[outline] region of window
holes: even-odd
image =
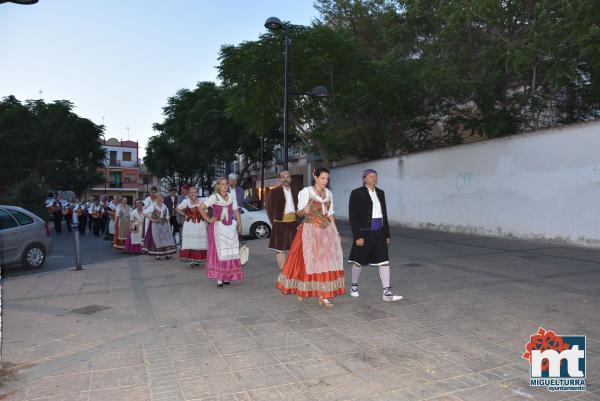
[[[130,152],[123,152],[123,161],[129,161],[133,160],[131,159],[132,157],[132,153]]]
[[[20,225],[24,225],[31,224],[34,222],[33,218],[26,214],[19,211],[13,210],[8,210],[10,214],[12,214],[16,219],[18,221]]]
[[[11,215],[4,210],[0,209],[0,230],[2,230],[10,228],[17,227],[17,223],[11,216]]]
[[[144,176],[142,179],[144,181],[142,181],[144,185],[147,185],[148,183],[148,177]]]
[[[111,176],[110,185],[111,188],[117,188],[121,187],[121,172],[111,172],[110,175]]]
[[[117,165],[117,152],[115,151],[110,151],[109,156],[110,154],[110,165],[114,166]]]

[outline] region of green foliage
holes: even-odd
[[[150,138],[144,161],[151,172],[168,179],[170,184],[179,186],[185,183],[207,187],[211,182],[215,161],[232,161],[234,157],[250,140],[246,131],[225,115],[225,100],[223,90],[212,82],[200,82],[194,90],[181,89],[172,97],[168,99],[167,105],[163,109],[164,121],[153,125],[158,134]]]
[[[79,194],[91,185],[102,182],[103,178],[97,170],[106,155],[100,144],[103,128],[84,118],[77,116],[73,111],[73,104],[67,101],[56,101],[52,103],[46,103],[41,100],[30,100],[23,103],[10,95],[0,102],[0,141],[3,145],[0,160],[0,186],[5,192],[20,183],[28,182],[27,187],[31,188],[40,185],[43,190],[72,190]]]

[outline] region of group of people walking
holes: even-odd
[[[195,267],[204,261],[208,278],[216,280],[218,288],[244,278],[240,254],[241,219],[237,200],[242,198],[243,192],[237,185],[237,176],[231,173],[228,178],[222,177],[217,179],[213,194],[206,198],[199,198],[197,188],[183,185],[180,197],[173,187],[165,198],[154,186],[146,199],[136,201],[133,208],[129,206],[127,198],[116,196],[110,201],[96,201],[86,207],[79,203],[72,209],[77,217],[91,215],[94,235],[99,236],[102,231],[106,239],[112,240],[114,248],[132,254],[146,253],[158,259],[169,259],[179,251],[179,259]],[[270,191],[266,205],[267,213],[273,225],[268,248],[275,251],[280,271],[275,287],[284,295],[293,294],[301,301],[307,298],[316,297],[320,306],[333,307],[331,299],[346,292],[343,254],[340,236],[336,226],[333,193],[327,188],[330,174],[326,168],[317,168],[313,173],[314,184],[297,192],[291,185],[291,177],[288,171],[280,172],[280,185]],[[359,280],[364,267],[371,266],[378,269],[382,287],[382,300],[397,301],[403,299],[391,290],[388,248],[390,236],[384,192],[377,187],[378,175],[374,169],[365,169],[362,175],[363,185],[352,191],[349,200],[349,217],[353,241],[348,260],[352,265],[351,297],[359,297]],[[86,221],[79,225],[85,231]]]
[[[281,270],[275,286],[283,295],[295,294],[300,302],[309,297],[317,297],[320,306],[332,307],[331,298],[345,293],[345,282],[341,241],[334,218],[333,193],[327,188],[330,172],[325,168],[317,168],[313,173],[314,185],[303,189],[297,193],[290,187],[291,179],[289,172],[283,171],[280,175],[281,185],[271,190],[267,202],[267,212],[273,225],[269,248],[277,252],[277,260]],[[390,238],[384,192],[377,187],[378,178],[376,170],[368,169],[362,173],[363,185],[351,192],[349,203],[349,217],[353,238],[353,242],[348,261],[352,264],[352,280],[350,291],[352,297],[359,297],[359,278],[364,266],[378,266],[382,287],[382,300],[387,301],[400,301],[402,297],[393,293],[391,288],[388,249]]]
[[[121,250],[121,243],[126,253],[146,253],[159,259],[168,259],[178,252],[177,242],[179,242],[179,259],[193,266],[205,263],[208,278],[216,280],[218,288],[243,278],[243,270],[240,258],[240,248],[241,222],[237,200],[237,176],[231,173],[229,180],[224,177],[217,179],[214,194],[206,198],[199,198],[197,189],[188,185],[182,186],[182,196],[177,196],[175,188],[171,188],[168,195],[164,197],[153,187],[149,196],[143,201],[136,201],[136,210],[131,210],[125,203],[115,209],[115,233],[128,233],[128,238],[123,234],[116,234],[114,247]]]

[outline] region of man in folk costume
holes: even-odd
[[[378,176],[376,171],[372,169],[365,169],[362,175],[364,185],[351,192],[349,203],[349,219],[352,231],[353,239],[349,260],[352,265],[352,275],[351,296],[358,297],[359,279],[363,266],[378,266],[383,290],[383,301],[400,301],[403,297],[392,293],[390,283],[390,273],[388,251],[388,246],[390,238],[388,219],[384,192],[376,186],[378,182]]]
[[[102,212],[102,207],[100,204],[99,200],[96,199],[92,204],[88,210],[88,213],[92,222],[92,229],[94,236],[99,237],[100,235],[100,223]]]
[[[228,174],[228,192],[233,200],[237,205],[237,211],[240,212],[243,202],[244,192],[243,188],[237,185],[238,181],[238,175],[234,173]]]
[[[290,248],[297,230],[297,219],[296,215],[297,207],[298,191],[291,188],[291,177],[288,171],[282,171],[280,174],[281,185],[274,188],[269,192],[266,208],[267,213],[273,228],[269,242],[269,249],[274,249],[277,253],[277,261],[280,269],[282,269],[288,252]]]
[[[179,204],[178,199],[177,192],[175,187],[171,187],[169,190],[169,194],[164,199],[164,203],[167,207],[169,212],[169,221],[174,239],[176,244],[180,245],[181,243],[178,239],[180,240],[180,226],[178,222],[177,214],[176,209]]]
[[[74,208],[74,213],[77,219],[78,229],[81,235],[85,234],[87,220],[86,222],[86,216],[85,205],[82,201],[76,200],[76,205]]]

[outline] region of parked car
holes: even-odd
[[[242,235],[260,239],[269,238],[271,234],[272,225],[265,210],[260,209],[248,203],[244,203],[241,208],[242,231]]]
[[[40,268],[44,263],[51,249],[51,239],[49,225],[39,217],[32,213],[22,208],[14,206],[0,205],[0,264],[5,265],[19,263],[26,267],[33,268]]]

